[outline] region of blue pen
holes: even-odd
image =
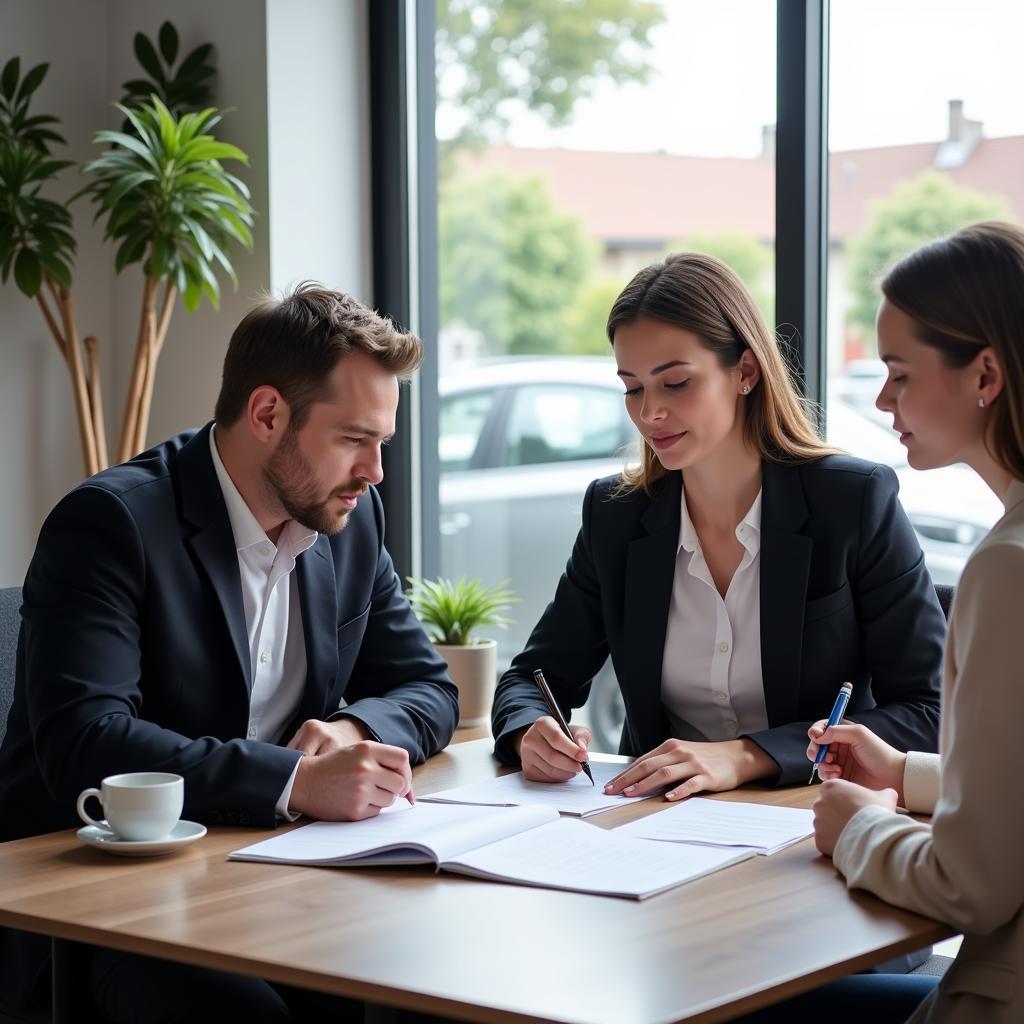
[[[849,700],[852,695],[852,683],[844,682],[838,694],[828,720],[826,728],[830,728],[840,723]],[[820,745],[813,765],[808,785],[813,783],[818,767],[828,752],[829,744]]]

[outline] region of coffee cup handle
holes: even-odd
[[[96,797],[102,807],[101,791],[96,788],[89,788],[81,792],[77,800],[77,812],[80,818],[89,825],[96,827],[105,831],[110,831],[110,828],[106,821],[96,821],[85,811],[85,804],[90,797]]]

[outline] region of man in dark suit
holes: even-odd
[[[88,480],[64,498],[45,521],[25,583],[14,701],[0,758],[0,841],[75,825],[75,795],[110,774],[146,769],[180,773],[185,779],[184,818],[207,823],[269,827],[302,814],[325,820],[361,820],[411,793],[410,767],[446,746],[457,722],[457,691],[409,607],[385,547],[382,505],[373,485],[382,480],[381,449],[394,432],[400,382],[421,362],[421,342],[342,293],[304,285],[281,302],[264,302],[245,317],[230,340],[214,424],[182,434]],[[308,1013],[298,996],[259,982],[97,949],[90,969],[94,998],[107,1019],[204,1019],[275,1020]],[[5,999],[26,1000],[40,977],[48,946],[37,938],[3,930],[0,934],[0,991]]]

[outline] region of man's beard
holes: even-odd
[[[348,522],[348,511],[340,513],[332,512],[329,507],[330,499],[340,495],[353,496],[365,494],[367,489],[365,483],[354,479],[344,487],[332,491],[325,497],[320,496],[318,482],[312,466],[298,449],[297,432],[289,429],[264,468],[264,480],[271,497],[276,500],[292,519],[305,528],[330,536],[339,533]]]

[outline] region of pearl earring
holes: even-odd
[[[742,393],[743,395],[747,395],[750,393],[750,389],[749,385],[744,384],[742,389]]]
[[[978,402],[979,409],[980,408],[985,408],[985,401],[983,397],[979,397]]]

